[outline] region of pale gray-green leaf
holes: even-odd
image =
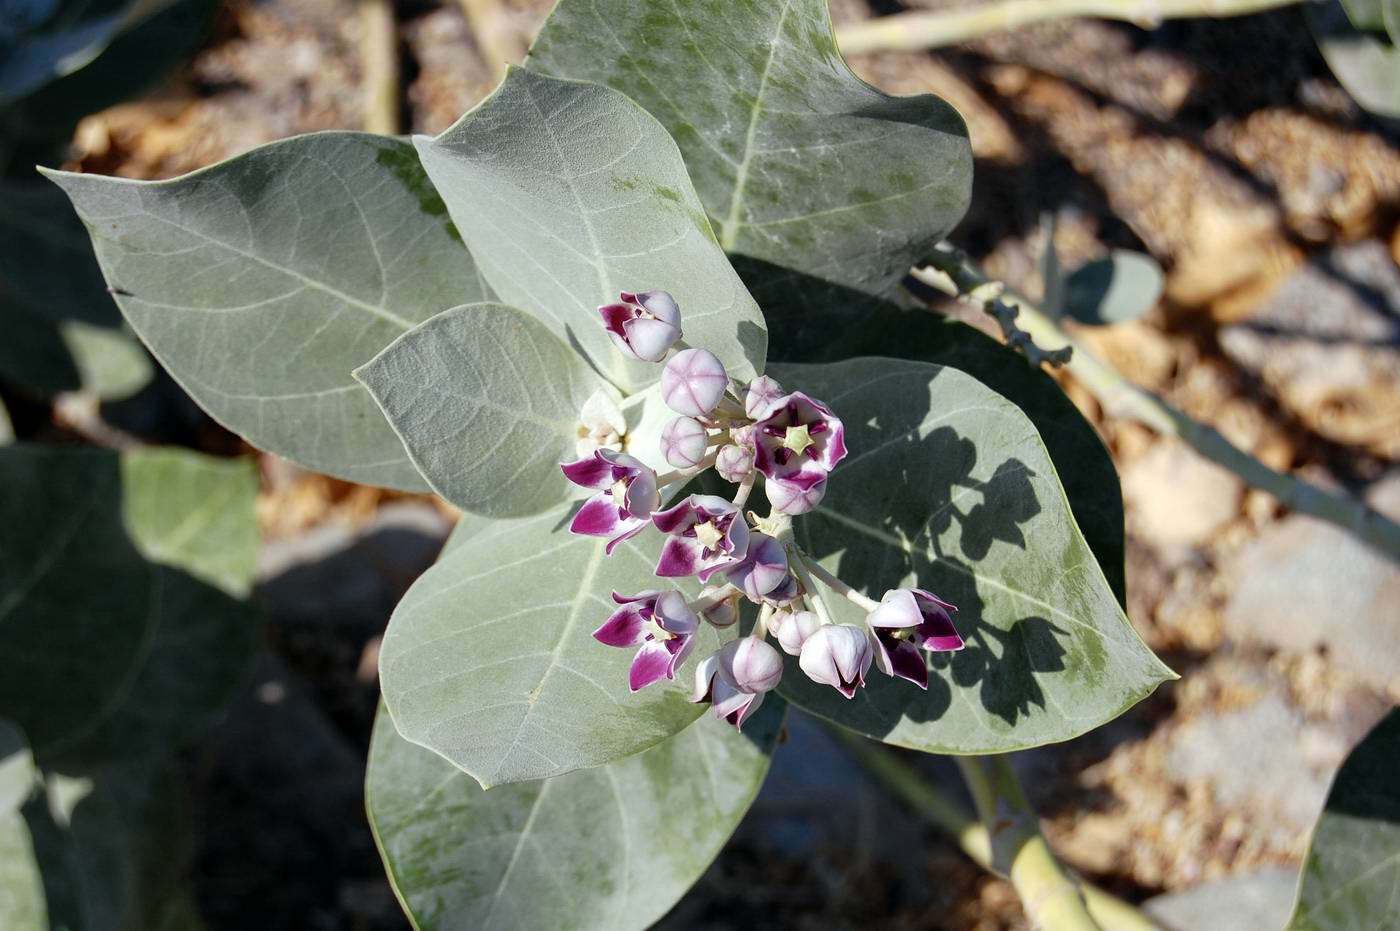
[[[602,766],[534,782],[498,787],[487,792],[442,758],[401,738],[382,709],[376,722],[366,781],[366,805],[389,877],[419,931],[470,928],[480,931],[551,929],[555,931],[640,931],[659,919],[699,878],[747,811],[766,774],[783,715],[782,701],[773,695],[740,733],[709,715],[642,753]]]
[[[258,488],[257,467],[252,459],[219,459],[170,448],[135,449],[122,455],[124,510],[128,530],[138,549],[151,561],[177,568],[238,598],[249,596],[256,571],[260,537],[253,505]]]
[[[415,138],[422,160],[488,281],[505,301],[534,315],[560,338],[585,352],[595,368],[627,391],[657,381],[661,366],[625,360],[608,339],[595,307],[618,300],[619,292],[664,289],[680,304],[686,341],[713,351],[735,377],[746,378],[764,366],[767,339],[762,314],[718,246],[675,143],[656,120],[625,95],[601,86],[560,80],[514,68],[494,94],[437,138]]]
[[[533,45],[527,65],[535,70],[607,84],[629,95],[660,120],[679,144],[699,194],[726,250],[755,262],[739,269],[753,289],[763,285],[763,308],[786,303],[781,279],[792,270],[869,294],[885,294],[964,216],[971,194],[972,154],[964,122],[952,107],[932,95],[894,99],[865,84],[848,69],[837,48],[825,0],[748,0],[720,5],[654,0],[561,0]]]
[[[8,410],[2,401],[0,401],[0,445],[6,445],[14,441],[14,437],[13,426],[9,416]]]
[[[960,371],[922,363],[868,358],[821,366],[781,366],[775,377],[829,402],[846,426],[849,455],[833,474],[827,495],[818,510],[795,521],[796,540],[828,568],[875,600],[896,587],[922,587],[959,606],[955,620],[968,645],[962,652],[933,659],[928,691],[872,671],[868,687],[849,702],[829,687],[813,684],[791,664],[779,689],[792,703],[871,737],[933,753],[992,753],[1072,738],[1115,717],[1173,675],[1136,635],[1076,525],[1052,462],[1032,423],[1015,406]],[[843,599],[834,599],[839,619],[860,624],[863,612]]]
[[[415,466],[439,495],[466,511],[493,516],[520,516],[543,511],[570,496],[559,463],[574,460],[580,409],[589,396],[605,384],[572,349],[535,318],[506,305],[483,303],[447,310],[404,334],[354,374],[370,391],[405,445]]]
[[[1074,319],[1089,325],[1106,325],[1131,321],[1144,315],[1155,306],[1163,290],[1164,279],[1161,267],[1150,256],[1126,250],[1115,250],[1110,256],[1090,262],[1078,268],[1065,279],[1062,301],[1063,312]]]
[[[1400,120],[1400,45],[1388,32],[1360,30],[1348,20],[1347,11],[1338,0],[1305,4],[1304,12],[1324,59],[1336,78],[1361,107],[1377,115]],[[1400,19],[1400,14],[1392,14],[1393,19]]]
[[[686,701],[695,659],[688,661],[674,683],[657,683],[635,694],[628,691],[627,674],[633,651],[600,645],[590,634],[615,610],[609,592],[630,594],[663,586],[652,573],[660,547],[655,532],[623,543],[605,558],[603,540],[569,534],[572,508],[561,507],[532,518],[494,521],[450,550],[412,586],[392,615],[380,652],[380,677],[385,700],[399,733],[412,742],[437,752],[486,786],[539,779],[606,763],[643,750],[687,726],[702,710]],[[714,629],[703,626],[693,655],[698,659],[719,646]],[[699,590],[693,579],[678,585],[691,597]]]
[[[1305,858],[1296,906],[1288,931],[1349,931],[1353,929],[1386,929],[1400,927],[1400,711],[1392,710],[1349,755],[1335,778]]]
[[[85,764],[125,756],[167,752],[213,719],[238,683],[256,642],[256,613],[246,603],[182,570],[189,569],[236,590],[247,588],[255,537],[250,536],[254,489],[245,467],[211,463],[191,452],[136,452],[124,456],[88,449],[50,449],[22,445],[0,448],[0,481],[8,491],[0,502],[0,520],[10,531],[0,549],[0,712],[24,728],[41,763]],[[209,540],[207,533],[227,533],[221,540]]]
[[[450,307],[492,298],[407,142],[356,133],[325,133],[286,139],[172,181],[146,182],[51,172],[72,199],[91,234],[100,264],[126,317],[163,365],[214,418],[258,446],[311,468],[354,481],[414,490],[428,488],[366,390],[350,374],[411,327]]]

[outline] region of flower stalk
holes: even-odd
[[[1132,383],[1063,330],[1058,323],[1022,297],[1009,295],[1002,299],[1019,307],[1021,323],[1034,340],[1071,346],[1075,349],[1065,369],[1095,397],[1109,415],[1137,422],[1162,435],[1182,439],[1199,454],[1231,471],[1251,486],[1274,496],[1289,509],[1324,520],[1351,532],[1393,560],[1400,561],[1400,525],[1371,508],[1366,503],[1343,493],[1330,491],[1275,470],[1232,444],[1216,428],[1196,421],[1151,392]],[[939,248],[930,259],[930,268],[915,268],[912,273],[916,279],[957,297],[989,284],[993,281],[956,249]]]

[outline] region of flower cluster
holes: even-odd
[[[825,495],[830,474],[846,454],[843,423],[825,403],[761,375],[746,384],[730,377],[715,354],[683,343],[680,307],[667,291],[622,292],[618,302],[597,308],[604,328],[618,350],[631,359],[664,364],[660,385],[662,399],[676,415],[661,429],[660,452],[674,470],[660,475],[626,450],[625,423],[614,402],[601,392],[588,400],[580,414],[578,460],[561,465],[568,480],[593,492],[569,525],[573,533],[607,538],[606,551],[652,527],[664,536],[655,573],[660,578],[696,577],[707,586],[693,602],[674,590],[612,595],[619,608],[593,633],[605,645],[636,649],[628,680],[633,692],[664,678],[672,680],[692,650],[702,620],[720,629],[737,623],[743,600],[759,605],[759,616],[750,635],[733,640],[697,664],[692,702],[711,702],[716,716],[740,727],[782,678],[783,655],[766,640],[770,634],[808,677],[852,699],[873,663],[885,674],[928,687],[924,652],[958,650],[964,645],[951,620],[953,606],[920,589],[891,589],[878,604],[827,572],[793,543],[791,517],[816,509]],[[710,469],[737,487],[732,498],[694,493],[663,509],[663,491]],[[835,623],[817,582],[866,610],[863,626]],[[766,518],[743,510],[759,475],[771,510]]]

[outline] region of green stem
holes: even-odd
[[[822,593],[814,581],[801,552],[795,544],[789,544],[788,549],[789,558],[791,567],[801,583],[808,601],[813,607],[823,625],[831,625],[836,623]]]
[[[1008,293],[1005,299],[1019,309],[1018,321],[1035,341],[1074,347],[1066,368],[1100,402],[1108,415],[1135,421],[1163,435],[1180,438],[1201,455],[1236,474],[1250,486],[1271,494],[1292,511],[1309,515],[1342,527],[1394,560],[1400,561],[1400,525],[1369,507],[1366,503],[1343,493],[1330,491],[1274,470],[1228,441],[1219,431],[1188,416],[1149,391],[1134,385],[1027,300]],[[956,249],[936,249],[927,269],[914,269],[913,277],[954,296],[965,296],[995,283]]]
[[[1008,877],[1017,891],[1032,927],[1052,931],[1103,931],[1089,912],[1079,887],[1060,867],[1039,829],[1038,819],[1026,800],[1013,772],[1003,756],[957,757],[983,826],[987,826],[992,870]]]
[[[980,866],[990,869],[992,865],[991,843],[986,827],[961,805],[944,794],[914,767],[903,761],[897,753],[841,727],[828,726],[828,732],[840,740],[849,752],[892,793],[930,823],[953,839],[967,856]],[[1132,905],[1095,886],[1081,881],[1080,886],[1090,915],[1107,931],[1161,931],[1158,926]]]
[[[838,47],[847,55],[896,50],[910,51],[941,47],[1042,21],[1087,17],[1122,20],[1150,29],[1169,18],[1227,17],[1244,15],[1293,4],[1299,0],[1007,0],[934,11],[911,11],[850,24],[837,30]]]

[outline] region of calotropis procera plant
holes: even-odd
[[[933,753],[988,754],[1072,738],[1118,715],[1171,675],[1135,635],[1122,610],[1122,516],[1115,475],[1101,443],[1053,382],[971,328],[907,310],[901,275],[953,228],[968,203],[972,166],[965,128],[950,106],[932,97],[891,98],[858,81],[838,56],[822,0],[677,5],[657,0],[561,0],[523,68],[441,136],[400,140],[338,131],[282,140],[184,177],[154,184],[53,172],[78,209],[122,313],[160,362],[212,416],[259,447],[346,479],[439,495],[465,512],[448,548],[396,606],[379,653],[384,706],[368,773],[369,811],[392,879],[418,926],[640,928],[661,915],[703,871],[758,791],[787,704],[873,739]]]
[[[572,483],[594,492],[571,519],[572,533],[609,538],[605,552],[652,527],[665,535],[654,574],[664,579],[695,576],[704,584],[719,579],[691,603],[675,589],[611,595],[619,606],[592,635],[603,644],[636,650],[628,675],[633,693],[662,679],[672,680],[691,652],[702,618],[721,630],[734,624],[740,597],[760,607],[749,636],[726,643],[697,664],[692,702],[711,701],[716,716],[740,727],[782,679],[783,659],[767,639],[770,632],[811,681],[829,685],[851,700],[874,661],[882,672],[927,688],[928,670],[920,651],[957,651],[965,646],[948,613],[955,607],[920,589],[893,589],[877,603],[823,568],[793,541],[792,517],[814,510],[824,497],[830,472],[847,456],[844,425],[828,405],[763,375],[745,383],[730,378],[719,359],[703,347],[686,347],[665,358],[683,334],[680,308],[668,291],[622,292],[617,302],[597,308],[605,329],[625,357],[665,364],[661,380],[662,399],[676,414],[661,431],[661,453],[674,470],[659,474],[634,457],[601,444],[561,469]],[[732,498],[695,493],[663,510],[661,493],[711,469],[737,487]],[[870,612],[861,626],[836,624],[816,583]],[[744,510],[759,475],[771,508],[765,517]]]

